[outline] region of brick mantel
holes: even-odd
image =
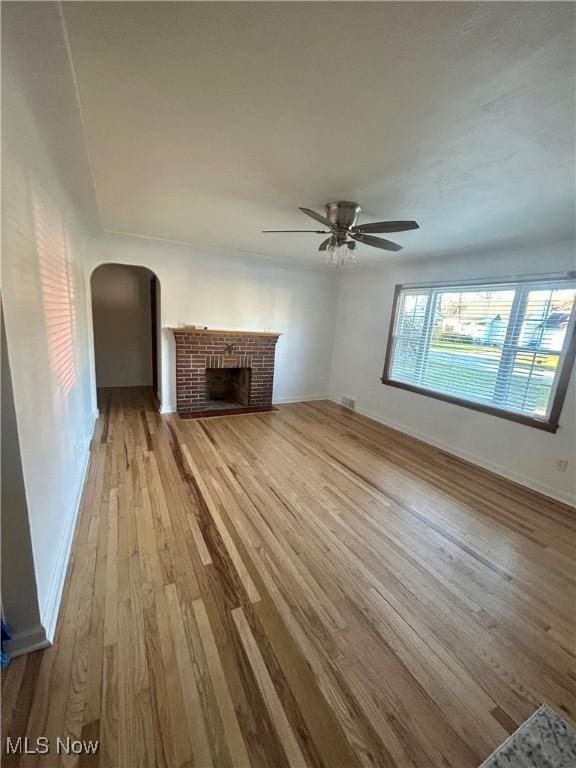
[[[172,329],[176,345],[176,379],[177,411],[180,416],[184,417],[212,410],[214,404],[207,400],[206,381],[206,368],[250,368],[250,380],[248,409],[263,409],[272,407],[272,401],[275,349],[280,334],[271,332],[243,331],[181,327]],[[243,410],[246,406],[231,404],[221,412]]]

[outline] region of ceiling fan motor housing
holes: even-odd
[[[361,208],[356,202],[346,201],[335,201],[325,205],[327,217],[333,226],[337,229],[347,230],[356,224]]]

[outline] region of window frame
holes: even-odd
[[[541,419],[501,408],[468,400],[462,398],[393,379],[390,376],[390,371],[400,297],[403,290],[426,290],[459,288],[479,286],[502,286],[529,283],[536,286],[540,283],[572,281],[576,280],[576,271],[499,278],[493,277],[456,281],[421,283],[395,284],[383,373],[380,380],[383,384],[501,418],[552,433],[558,432],[559,421],[576,356],[576,307],[572,311],[571,324],[567,330],[563,350],[559,353],[561,357],[561,365],[552,395],[552,401],[548,418]]]

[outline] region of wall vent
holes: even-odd
[[[341,400],[343,406],[344,406],[350,409],[355,409],[355,400],[351,398],[343,396]]]

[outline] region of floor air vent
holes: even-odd
[[[347,397],[342,397],[342,405],[346,407],[351,409],[355,409],[355,400],[351,398]]]

